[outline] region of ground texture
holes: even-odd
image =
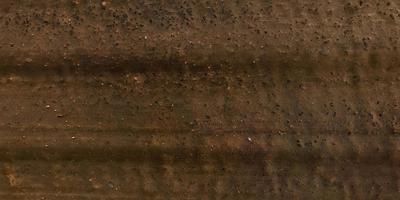
[[[181,0],[92,1],[88,0],[1,0],[0,8],[0,199],[217,199],[398,199],[400,192],[400,44],[400,4],[396,1],[368,0],[364,1],[264,0],[231,1]]]

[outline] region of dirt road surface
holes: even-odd
[[[140,0],[130,1],[58,0],[1,0],[0,8],[0,199],[77,199],[325,199],[397,199],[400,191],[400,74],[399,41],[400,5],[398,1],[363,0],[359,1],[265,0],[232,1],[198,0]]]

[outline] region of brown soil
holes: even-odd
[[[400,99],[399,36],[400,4],[394,1],[316,1],[310,0],[184,1],[144,1],[34,0],[1,0],[0,5],[0,150],[0,199],[270,199],[397,199],[399,195],[400,133]]]

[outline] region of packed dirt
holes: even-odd
[[[138,0],[134,1],[46,0],[1,0],[0,5],[0,149],[0,199],[267,199],[397,199],[400,191],[400,93],[399,42],[400,4],[395,1],[333,1],[291,0],[205,1],[187,0],[174,1]]]

